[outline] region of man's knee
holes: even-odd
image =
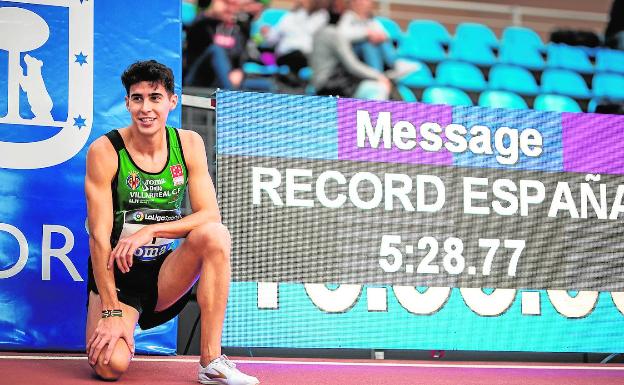
[[[104,364],[105,351],[101,353],[96,364],[93,368],[96,374],[103,380],[112,381],[119,379],[128,369],[130,361],[130,353],[126,346],[124,351],[123,349],[117,348],[113,353],[108,364]]]
[[[213,258],[229,258],[229,253],[231,240],[229,231],[222,223],[208,223],[196,228],[189,233],[186,240],[192,248],[202,255]]]

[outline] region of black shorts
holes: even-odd
[[[175,303],[166,309],[158,312],[154,311],[158,298],[158,288],[157,284],[159,272],[165,260],[171,252],[169,252],[155,260],[150,262],[143,262],[135,260],[129,272],[124,274],[114,265],[115,282],[117,290],[117,296],[119,301],[136,309],[140,315],[138,322],[139,326],[144,330],[160,325],[172,319],[181,312],[189,300],[191,295],[191,289],[186,293]],[[91,258],[89,256],[88,261],[87,304],[88,307],[89,290],[99,295],[93,273]]]

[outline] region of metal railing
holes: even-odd
[[[556,9],[537,7],[496,4],[471,2],[467,1],[443,0],[378,0],[380,14],[384,16],[391,16],[391,5],[403,5],[425,7],[441,9],[477,12],[507,15],[513,25],[522,25],[525,16],[539,17],[577,21],[606,22],[609,16],[605,13],[572,11],[573,10]],[[405,15],[409,18],[415,19],[420,18],[416,12],[413,16]]]
[[[192,130],[200,134],[204,140],[205,147],[209,165],[209,170],[214,184],[216,181],[216,157],[215,118],[214,99],[209,97],[187,94],[182,94],[182,128]]]

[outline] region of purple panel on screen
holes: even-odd
[[[435,152],[424,151],[418,144],[412,150],[400,150],[393,146],[389,149],[381,148],[370,148],[367,140],[365,148],[357,148],[357,110],[368,110],[373,129],[376,125],[379,112],[391,112],[392,125],[401,120],[409,122],[415,126],[418,137],[415,141],[420,141],[419,128],[423,122],[435,122],[444,127],[452,122],[452,107],[447,106],[416,103],[365,101],[353,99],[338,99],[338,159],[377,162],[401,163],[443,165],[453,165],[453,155],[445,149]]]
[[[620,116],[597,114],[562,113],[563,154],[564,162],[564,171],[571,172],[579,172],[613,174],[624,174],[624,116]]]

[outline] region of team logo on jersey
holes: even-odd
[[[179,163],[170,167],[170,171],[173,179],[174,185],[174,186],[178,186],[184,184],[184,172],[182,167]]]
[[[145,217],[144,213],[140,211],[138,211],[134,213],[133,218],[136,222],[142,222]]]
[[[137,172],[133,171],[131,171],[126,180],[127,185],[130,189],[135,190],[139,187],[141,183],[141,179]]]
[[[0,96],[0,129],[16,133],[13,140],[0,139],[0,168],[19,169],[36,169],[57,165],[74,157],[85,145],[90,135],[93,116],[93,1],[55,0],[18,0],[0,1]]]

